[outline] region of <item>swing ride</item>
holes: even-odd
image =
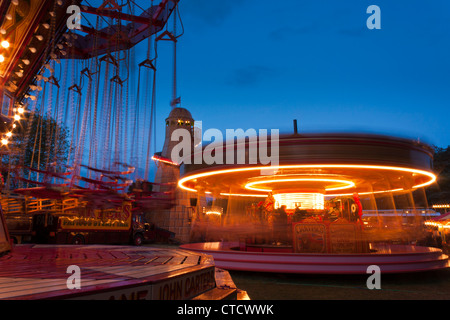
[[[150,8],[143,8],[134,1],[104,0],[96,8],[82,1],[44,0],[31,0],[19,5],[14,1],[8,6],[2,1],[1,8],[5,13],[1,27],[3,38],[13,45],[2,54],[4,61],[0,65],[5,92],[1,95],[8,115],[2,125],[2,174],[5,179],[2,190],[2,204],[6,214],[28,214],[37,201],[42,209],[33,211],[33,215],[46,213],[44,228],[49,228],[50,216],[84,216],[102,220],[123,215],[124,203],[131,203],[133,215],[143,216],[146,211],[162,208],[171,208],[174,204],[174,184],[167,184],[162,192],[157,192],[149,181],[151,157],[155,134],[155,106],[157,43],[162,40],[176,41],[181,34],[176,34],[178,0],[162,0],[158,3],[150,2]],[[80,28],[68,29],[69,5],[75,5],[81,12]],[[176,92],[176,70],[174,66],[174,92]],[[168,20],[173,19],[173,30],[169,30]],[[68,236],[64,241],[73,242]],[[177,58],[174,49],[174,64]]]

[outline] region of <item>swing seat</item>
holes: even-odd
[[[68,189],[68,184],[66,183],[57,184],[47,182],[54,178],[59,179],[66,180],[71,173],[72,172],[56,172],[43,170],[32,168],[26,166],[22,166],[22,168],[36,173],[43,174],[43,181],[35,181],[23,178],[17,173],[17,179],[22,181],[28,184],[37,185],[37,187],[21,188],[15,189],[14,192],[22,195],[36,198],[41,199],[49,199],[60,200],[66,198],[69,192]]]
[[[149,210],[165,209],[169,209],[175,206],[175,183],[154,183],[146,181],[142,181],[137,185],[142,187],[142,189],[133,189],[133,191],[129,193],[133,199],[135,207],[137,208]],[[153,186],[168,187],[169,191],[158,192],[154,190]]]
[[[63,199],[67,197],[69,193],[66,188],[61,188],[49,186],[44,186],[42,187],[27,188],[15,189],[14,192],[20,194],[21,194],[25,196],[30,197],[41,199],[48,199],[59,200]]]
[[[112,208],[116,208],[122,206],[123,201],[130,200],[126,196],[117,193],[110,190],[101,190],[81,189],[77,189],[70,192],[70,197],[76,198],[83,202],[86,202],[88,206],[91,206],[97,208],[105,208],[103,209]]]

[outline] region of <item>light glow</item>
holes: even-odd
[[[438,205],[433,205],[432,208],[450,208],[450,204],[440,204]]]
[[[7,40],[3,40],[1,43],[1,46],[4,48],[8,48],[10,45],[8,41]]]
[[[398,189],[393,189],[377,191],[367,192],[358,192],[359,195],[363,195],[376,194],[386,193],[404,191],[404,189],[402,188],[396,188]],[[352,193],[345,193],[341,194],[327,194],[326,196],[334,197],[341,196],[351,196],[354,194]]]
[[[225,196],[231,196],[248,197],[261,197],[266,198],[267,196],[268,195],[256,194],[249,194],[233,193],[220,193],[220,195]]]
[[[449,229],[450,229],[450,225],[441,223],[440,222],[430,221],[426,221],[423,223],[427,226],[440,228]]]
[[[206,211],[206,214],[209,215],[213,214],[217,215],[221,215],[223,213],[216,211]]]
[[[280,194],[274,194],[273,196],[276,201],[275,208],[279,208],[283,205],[286,205],[286,209],[295,209],[297,206],[301,209],[305,209],[324,210],[324,195],[320,193],[282,193]]]
[[[155,161],[161,162],[172,165],[178,166],[179,165],[175,162],[165,158],[156,156],[154,154],[151,159]]]
[[[255,185],[263,184],[267,184],[283,182],[324,182],[341,183],[345,185],[343,186],[331,188],[325,188],[326,191],[346,189],[356,186],[354,182],[345,180],[330,179],[320,178],[287,178],[285,179],[274,179],[262,180],[251,182],[245,185],[246,190],[247,189],[256,191],[269,192],[273,190],[262,189],[253,187]]]
[[[426,176],[430,179],[426,182],[412,186],[412,189],[428,186],[435,182],[437,178],[432,172],[411,168],[390,166],[347,164],[319,164],[315,165],[293,165],[267,166],[247,167],[228,169],[209,171],[191,175],[181,178],[178,182],[179,187],[185,190],[193,192],[197,192],[197,190],[186,186],[185,184],[190,181],[201,178],[210,177],[210,176],[228,174],[242,172],[257,171],[266,170],[269,168],[274,170],[285,169],[318,169],[331,168],[342,169],[346,168],[351,169],[377,170],[396,171],[422,175]],[[402,191],[403,187],[398,189],[386,190],[379,192],[387,192]],[[368,192],[372,194],[377,192]]]
[[[223,208],[218,206],[211,206],[209,207],[203,207],[203,212],[207,215],[217,215],[221,216],[223,212]]]

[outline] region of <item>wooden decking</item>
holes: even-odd
[[[199,299],[204,295],[208,300],[215,296],[235,299],[237,290],[228,279],[226,286],[216,282],[216,269],[212,257],[201,253],[196,253],[180,249],[124,246],[90,245],[81,246],[61,245],[16,245],[11,253],[0,257],[0,299],[15,300],[62,299],[95,299],[108,300],[112,299],[131,300],[143,299],[154,300],[176,300]],[[80,289],[70,289],[72,283],[67,284],[68,278],[74,276],[69,266],[78,266],[80,271]]]

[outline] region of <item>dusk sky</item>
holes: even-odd
[[[190,110],[194,119],[203,121],[203,129],[216,128],[225,133],[225,129],[279,129],[280,133],[293,131],[293,119],[298,119],[299,132],[372,132],[416,139],[441,147],[450,146],[450,26],[449,22],[450,2],[446,0],[419,1],[377,0],[370,1],[300,0],[271,1],[263,0],[180,0],[180,10],[184,31],[178,45],[178,93],[181,97],[181,106]],[[164,134],[164,119],[169,115],[172,84],[171,42],[158,44],[157,119],[157,152],[162,149]],[[381,10],[381,29],[368,30],[366,23],[371,14],[365,12],[370,5],[377,5]]]

